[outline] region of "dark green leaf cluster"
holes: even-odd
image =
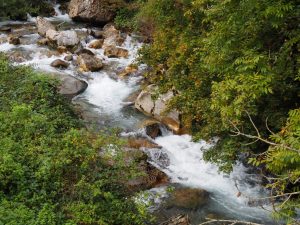
[[[3,19],[24,20],[28,19],[27,18],[27,14],[38,15],[48,15],[54,12],[53,7],[48,1],[42,0],[0,0],[0,20]]]
[[[218,164],[222,170],[230,171],[234,163],[243,151],[247,155],[257,154],[268,151],[263,157],[266,161],[255,165],[265,168],[272,174],[280,175],[295,174],[299,177],[300,166],[298,153],[290,152],[289,147],[299,148],[299,139],[298,132],[300,124],[290,117],[288,124],[294,123],[295,129],[289,132],[291,136],[280,136],[281,140],[276,138],[282,131],[290,114],[296,113],[300,103],[300,59],[299,55],[300,43],[299,17],[300,13],[299,3],[295,0],[250,0],[246,1],[238,0],[148,0],[141,9],[139,15],[141,19],[152,18],[147,22],[154,27],[153,42],[142,49],[141,54],[141,61],[147,63],[150,67],[150,72],[145,75],[148,81],[157,85],[163,93],[171,89],[177,94],[169,104],[170,108],[176,109],[181,113],[184,126],[190,130],[196,139],[209,139],[213,137],[220,137],[219,141],[215,148],[211,149],[205,153],[205,158]],[[281,147],[277,154],[269,155],[269,151],[274,152],[273,146],[269,149],[270,143],[253,139],[257,134],[258,129],[260,139],[271,140],[277,144],[285,142],[286,146]],[[283,185],[290,191],[299,184],[299,180],[289,180]],[[286,190],[273,187],[278,191],[289,192]]]
[[[0,208],[0,224],[13,225],[26,224],[30,225],[53,224],[143,224],[143,219],[137,207],[131,199],[120,181],[134,175],[134,165],[124,165],[122,158],[122,142],[116,135],[96,134],[86,130],[75,115],[71,106],[57,91],[57,81],[51,79],[44,75],[39,75],[30,68],[12,66],[1,55],[0,60]],[[111,155],[110,160],[113,164],[104,159],[103,153]]]

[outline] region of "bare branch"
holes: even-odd
[[[235,220],[231,220],[213,219],[205,218],[208,220],[210,220],[205,222],[204,222],[198,225],[212,224],[215,223],[213,224],[218,223],[226,223],[230,224],[229,223],[233,225],[234,224],[238,224],[253,225],[263,225],[261,224],[251,222],[243,221]]]
[[[255,125],[255,124],[252,119],[249,113],[247,112],[249,111],[245,111],[247,114],[250,121],[252,125],[255,129],[257,133],[258,138],[259,137],[261,137],[261,136],[258,129]]]
[[[272,196],[260,198],[257,198],[257,200],[271,199],[287,196],[292,195],[296,195],[300,194],[300,191],[296,192],[286,193],[283,194]]]
[[[253,119],[249,119],[256,130],[258,134],[258,136],[247,134],[244,133],[240,131],[240,130],[233,122],[229,121],[233,127],[234,127],[235,131],[230,131],[236,135],[233,136],[243,136],[248,138],[251,139],[259,140],[272,146],[281,147],[285,148],[289,150],[294,151],[300,154],[300,150],[292,148],[286,145],[280,144],[275,143],[261,137],[259,132],[258,131],[258,130],[254,124],[252,120]],[[249,118],[251,118],[250,116],[248,113]]]
[[[268,125],[268,116],[266,119],[266,124],[265,122],[267,130],[273,135],[275,135],[275,133],[271,131]]]

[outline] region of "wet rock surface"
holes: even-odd
[[[44,18],[40,17],[37,17],[36,22],[37,27],[38,31],[38,35],[39,33],[42,37],[46,37],[46,32],[49,30],[56,30],[56,27],[50,22]]]
[[[18,45],[22,44],[21,43],[20,38],[19,37],[11,36],[7,38],[9,39],[8,40],[9,44]]]
[[[167,202],[167,207],[176,207],[180,208],[187,209],[195,210],[205,205],[208,201],[209,193],[206,191],[202,189],[191,188],[185,187],[180,187],[171,192],[171,196],[169,200]]]
[[[172,112],[166,113],[167,109],[167,104],[174,95],[173,92],[170,91],[164,94],[158,96],[155,100],[151,97],[156,94],[157,89],[154,85],[150,85],[141,92],[137,98],[135,102],[135,107],[142,112],[149,116],[151,116],[165,124],[166,126],[175,132],[179,132],[181,126],[179,118],[179,113],[174,110],[170,111]]]
[[[104,51],[104,55],[105,55],[110,58],[119,58],[124,57],[122,58],[127,58],[129,53],[128,50],[118,47],[111,45],[109,46],[107,46]]]
[[[79,66],[80,71],[84,72],[88,72],[90,71],[95,72],[93,71],[98,71],[103,68],[103,65],[102,60],[94,56],[87,54],[80,54],[77,59],[77,62]]]
[[[73,19],[77,21],[81,21],[93,23],[104,24],[113,20],[116,14],[117,10],[123,6],[122,1],[116,0],[100,0],[96,1],[92,0],[71,0],[69,4],[69,16]]]
[[[64,68],[64,69],[69,67],[70,64],[67,62],[60,59],[58,59],[54,60],[50,65],[53,67],[58,68]]]
[[[77,95],[85,91],[88,86],[88,84],[84,81],[78,79],[74,77],[63,74],[52,74],[53,77],[57,78],[60,82],[59,89],[59,93],[65,96],[70,99],[71,99]]]
[[[151,141],[146,138],[141,137],[138,137],[134,138],[129,138],[128,141],[128,147],[133,148],[139,149],[142,148],[161,148],[161,146],[160,146],[152,141]]]
[[[99,49],[102,48],[104,41],[103,39],[100,39],[92,41],[89,45],[89,48]]]

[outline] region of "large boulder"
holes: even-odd
[[[69,63],[60,59],[58,59],[54,60],[50,65],[53,67],[58,68],[67,68],[69,67]]]
[[[107,46],[113,45],[116,46],[120,46],[124,43],[125,39],[122,36],[121,32],[114,27],[114,26],[110,24],[106,24],[108,25],[104,26],[102,33],[104,38],[104,44],[102,45]]]
[[[176,189],[171,193],[171,196],[167,203],[168,208],[169,207],[173,207],[187,209],[195,210],[205,205],[208,201],[209,193],[206,191],[202,189],[183,187],[180,188]]]
[[[103,66],[102,60],[94,56],[87,54],[82,54],[78,56],[77,61],[77,62],[79,66],[81,71],[83,72],[87,72],[92,71],[92,72],[100,70]]]
[[[155,139],[157,137],[162,135],[162,132],[160,128],[160,122],[156,120],[152,119],[148,119],[144,121],[139,125],[144,128],[147,135],[153,139]]]
[[[144,148],[160,148],[162,147],[157,144],[151,141],[146,138],[139,137],[137,138],[130,138],[129,137],[128,142],[127,144],[129,148],[133,148],[137,149]]]
[[[72,47],[78,45],[80,41],[76,32],[74,31],[69,30],[67,31],[63,31],[59,32],[58,36],[57,37],[57,45],[59,46]]]
[[[57,38],[59,34],[59,32],[55,30],[51,29],[50,29],[46,31],[45,36],[48,40],[48,41],[55,42],[57,41]]]
[[[104,40],[102,39],[96,39],[98,40],[93,40],[89,45],[88,47],[91,48],[95,49],[99,49],[102,48]]]
[[[138,163],[137,168],[141,173],[141,174],[125,182],[126,187],[133,192],[136,192],[141,190],[145,190],[160,186],[165,185],[169,182],[169,179],[165,173],[159,170],[149,163],[144,160],[142,160],[142,161]]]
[[[137,73],[138,69],[138,66],[134,65],[135,64],[131,64],[127,66],[126,66],[124,70],[123,70],[119,73],[118,74],[119,77],[124,78],[130,75]]]
[[[16,45],[20,45],[21,43],[20,38],[19,37],[11,36],[7,38],[9,39],[8,40],[9,44]]]
[[[113,20],[116,14],[117,10],[121,8],[124,4],[125,3],[121,0],[71,0],[69,4],[69,16],[74,20],[95,23],[104,24],[109,22]]]
[[[74,31],[68,30],[70,31],[64,31],[48,30],[46,33],[46,35],[47,39],[53,43],[58,46],[65,46],[63,47],[71,48],[79,44],[80,41],[76,32]]]
[[[110,58],[119,58],[124,57],[122,58],[127,58],[129,53],[128,50],[118,47],[111,45],[109,46],[107,46],[104,51],[104,55],[105,55]]]
[[[38,16],[36,20],[36,24],[38,29],[38,34],[44,37],[46,36],[46,32],[49,30],[56,30],[56,27],[48,21],[47,20],[43,18]]]
[[[179,133],[180,131],[181,126],[179,117],[179,113],[177,111],[173,110],[167,113],[166,112],[167,108],[167,104],[171,99],[174,95],[172,91],[170,91],[164,94],[160,95],[159,95],[157,99],[153,99],[153,96],[158,88],[154,85],[150,85],[144,90],[140,93],[135,102],[135,107],[140,111],[149,116],[151,116],[160,121],[164,124],[170,129],[174,131],[175,133]]]
[[[147,154],[140,150],[126,147],[123,150],[123,154],[122,160],[124,164],[129,167],[133,165],[133,166],[140,172],[133,177],[129,178],[125,176],[119,181],[123,183],[127,190],[131,192],[135,192],[149,189],[160,186],[165,185],[169,182],[169,179],[165,173],[159,170],[152,165],[147,161],[148,157]],[[115,158],[116,156],[108,153],[104,151],[100,151],[100,154],[104,161],[102,162],[110,166],[114,166],[119,159]]]
[[[70,99],[71,99],[77,95],[85,91],[88,86],[88,84],[84,81],[78,79],[69,75],[57,73],[53,74],[50,74],[50,76],[52,76],[59,80],[60,82],[60,84],[58,88],[59,89],[59,93],[65,96]]]

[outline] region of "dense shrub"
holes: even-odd
[[[126,189],[120,184],[120,180],[134,175],[134,165],[123,165],[121,146],[122,142],[116,135],[96,134],[86,130],[75,115],[70,105],[62,96],[57,93],[57,81],[36,73],[29,68],[11,66],[1,55],[0,60],[0,207],[0,224],[21,224],[36,225],[47,224],[144,224],[137,207],[128,195]],[[115,163],[110,166],[101,156],[100,151],[107,154],[111,153]]]
[[[3,19],[24,20],[28,19],[27,18],[27,14],[38,15],[49,15],[54,12],[53,7],[48,1],[42,0],[29,0],[31,1],[25,0],[1,0],[0,3],[0,20]]]

